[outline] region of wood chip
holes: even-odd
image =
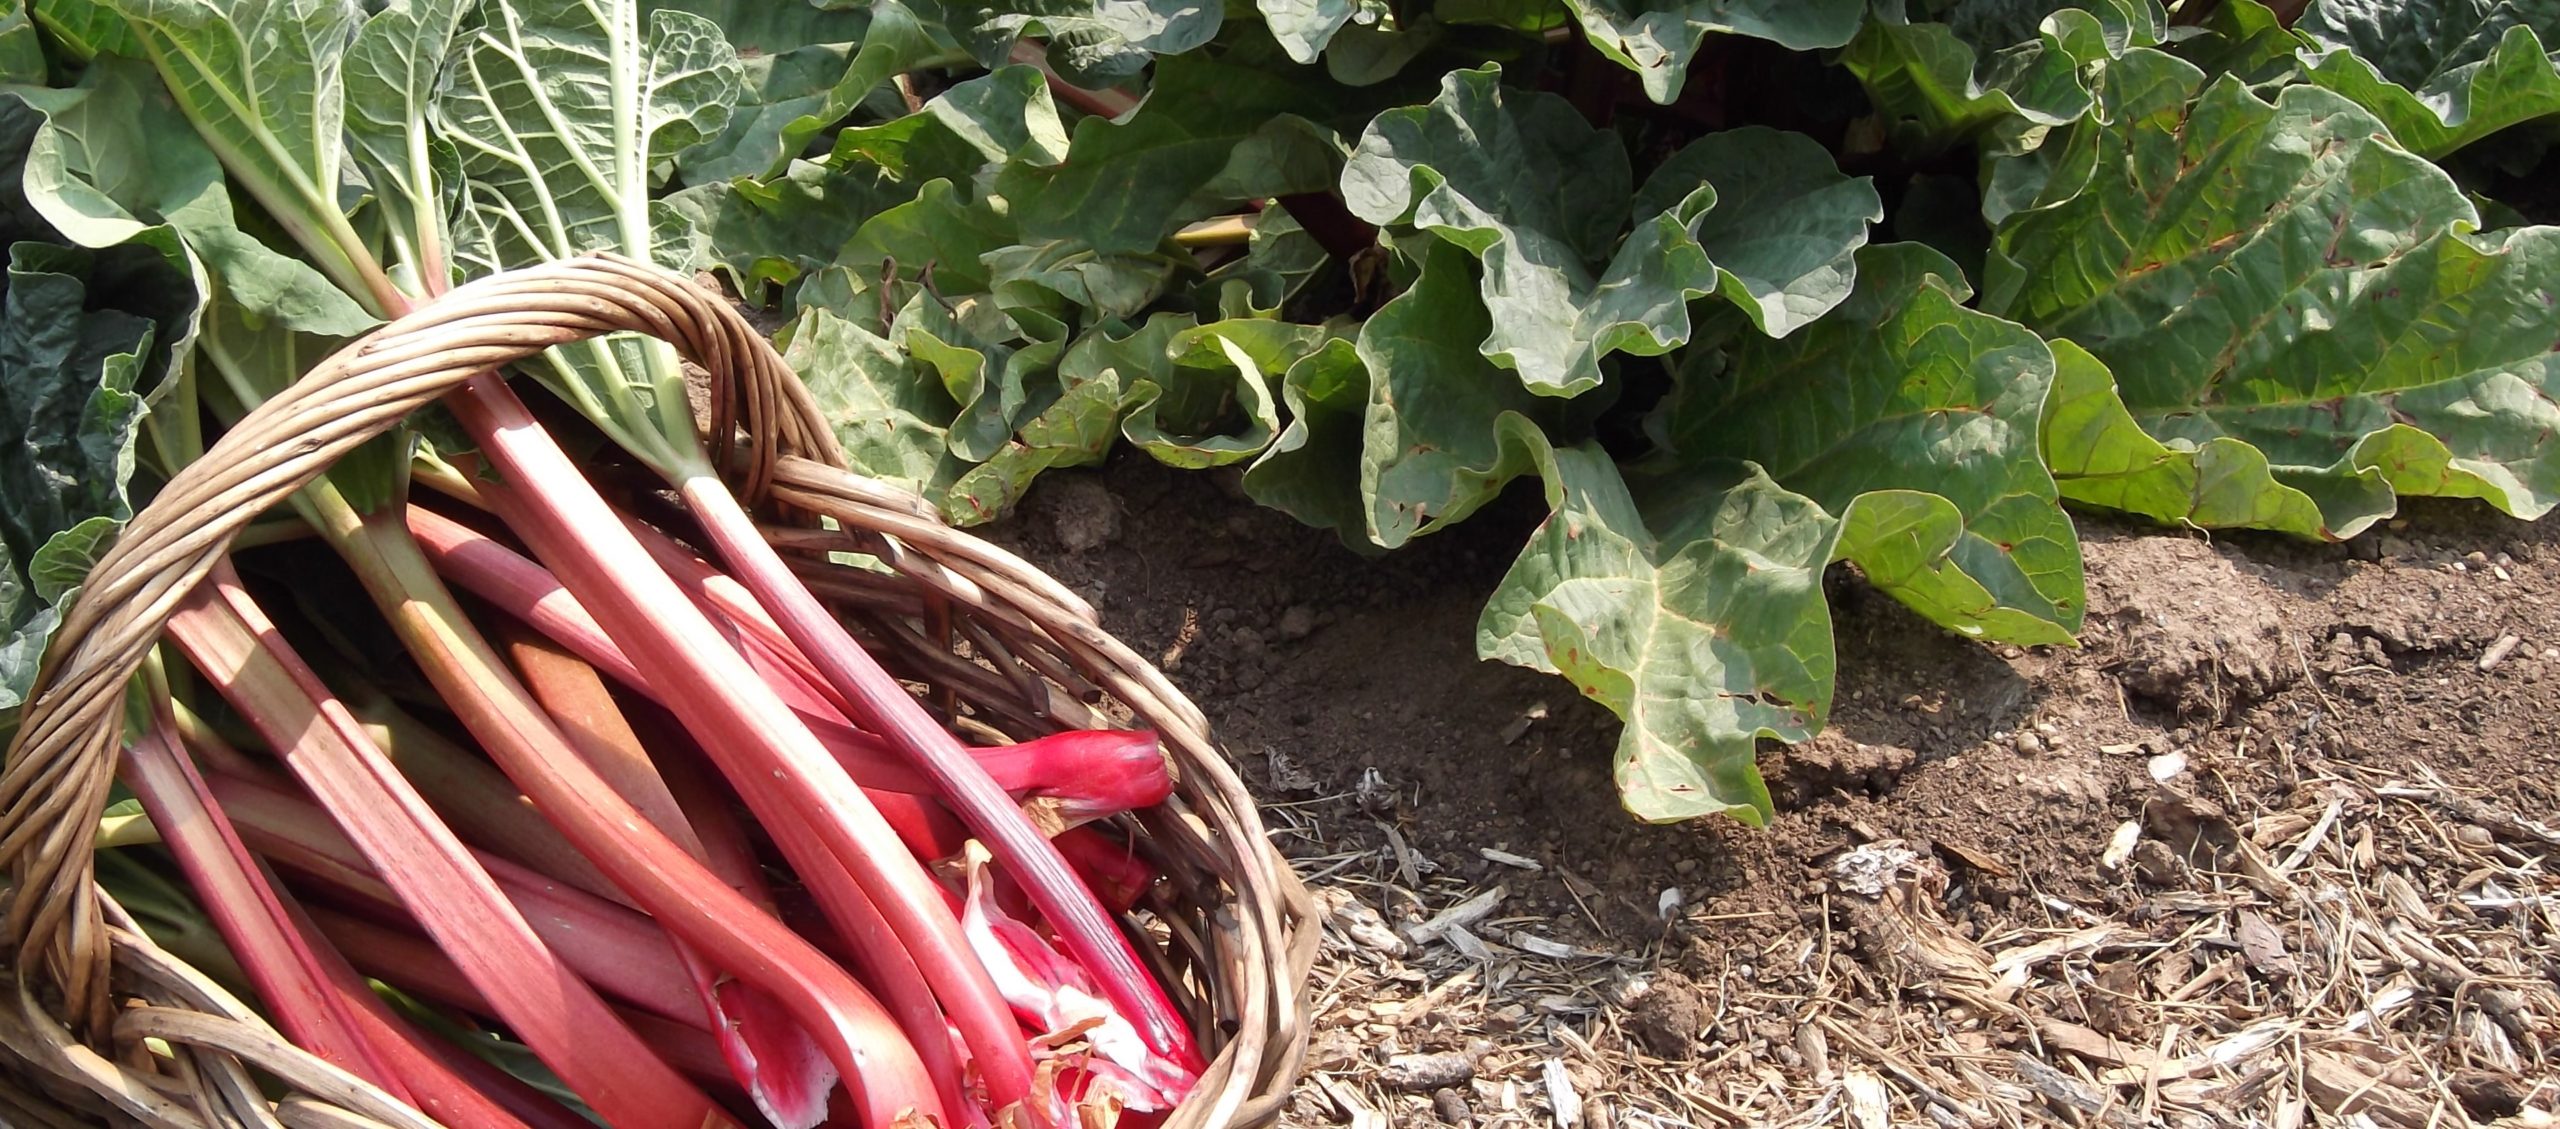
[[[2237,913],[2234,935],[2251,967],[2263,975],[2274,977],[2291,976],[2297,969],[2286,947],[2282,934],[2259,914],[2248,909]]]
[[[1428,944],[1454,928],[1470,926],[1488,917],[1507,896],[1507,887],[1497,885],[1442,911],[1423,923],[1408,928],[1405,933],[1407,939],[1417,945]]]
[[[2017,873],[1998,857],[1980,848],[1958,841],[1947,839],[1939,839],[1937,846],[1971,869],[1994,878],[2013,878]]]
[[[1348,1122],[1352,1129],[1388,1129],[1393,1124],[1386,1115],[1366,1104],[1352,1088],[1327,1075],[1316,1075],[1318,1085],[1332,1101],[1342,1118]]]
[[[1467,958],[1482,964],[1491,963],[1495,958],[1495,952],[1463,925],[1454,925],[1447,928],[1442,937],[1454,949]]]
[[[1545,1059],[1542,1068],[1543,1081],[1557,1129],[1578,1129],[1583,1119],[1583,1103],[1573,1084],[1562,1060],[1555,1057]]]
[[[1472,1058],[1466,1054],[1465,1053],[1409,1054],[1391,1057],[1378,1076],[1380,1083],[1390,1089],[1405,1092],[1421,1093],[1469,1083],[1475,1076],[1475,1066]]]
[[[2516,649],[2521,639],[2515,634],[2503,634],[2485,650],[2477,662],[2478,669],[2483,672],[2491,671],[2509,657]]]
[[[1325,923],[1329,931],[1359,947],[1391,956],[1404,954],[1406,945],[1375,910],[1350,891],[1335,886],[1316,890],[1316,898],[1325,910]]]
[[[2380,1124],[2415,1129],[2433,1124],[2428,1106],[2397,1087],[2369,1073],[2342,1056],[2315,1050],[2304,1055],[2302,1082],[2305,1093],[2320,1110],[2341,1119],[2360,1113]]]
[[[2101,1067],[2138,1067],[2147,1069],[2158,1064],[2158,1057],[2151,1049],[2127,1044],[2084,1026],[2048,1016],[2036,1016],[2033,1021],[2037,1033],[2047,1046],[2068,1052]]]
[[[1545,868],[1538,860],[1492,848],[1479,848],[1479,855],[1489,861],[1502,865],[1533,872],[1541,871]]]
[[[1514,931],[1505,935],[1504,940],[1515,948],[1551,959],[1564,960],[1608,955],[1580,949],[1576,946],[1554,941],[1523,932]]]
[[[1855,1129],[1891,1129],[1890,1095],[1882,1079],[1868,1071],[1852,1069],[1842,1079],[1847,1123]]]

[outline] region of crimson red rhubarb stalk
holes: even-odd
[[[440,695],[508,775],[574,845],[681,941],[680,955],[710,1010],[745,1008],[759,1016],[773,1015],[756,996],[771,996],[824,1050],[823,1060],[859,1095],[864,1123],[879,1129],[916,1116],[943,1116],[942,1102],[921,1061],[873,997],[822,955],[721,880],[596,772],[471,626],[394,511],[368,517],[342,505],[320,505],[313,515],[367,585]],[[823,1113],[827,1084],[814,1078],[788,1027],[765,1020],[735,1043],[747,1088],[786,1129],[802,1129]]]
[[[939,795],[1008,867],[1072,956],[1093,974],[1113,1008],[1135,1026],[1145,1044],[1179,1068],[1194,1073],[1205,1066],[1184,1022],[1091,890],[1078,881],[1062,854],[953,734],[941,727],[907,689],[878,665],[795,576],[718,478],[696,473],[678,480],[677,488],[717,552],[849,708],[853,721],[883,735],[933,782]]]
[[[634,662],[687,690],[666,703],[768,826],[783,834],[795,819],[851,873],[932,985],[946,1015],[965,1038],[975,1067],[998,1110],[1032,1099],[1030,1056],[986,970],[978,965],[939,891],[846,773],[637,542],[575,466],[502,381],[485,376],[469,382],[446,402],[485,456],[505,477],[521,512],[508,515],[514,526]],[[862,922],[837,922],[857,946]]]
[[[623,1026],[584,980],[566,967],[541,941],[461,844],[275,630],[227,567],[219,567],[169,621],[168,636],[278,753],[334,816],[440,944],[502,1012],[511,1029],[604,1117],[617,1126],[694,1129],[737,1124]]]

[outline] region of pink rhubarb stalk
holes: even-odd
[[[973,1066],[999,1110],[1033,1099],[1028,1052],[986,970],[978,966],[941,894],[842,768],[657,565],[571,461],[500,379],[484,376],[468,382],[445,402],[501,474],[518,511],[510,522],[636,663],[686,690],[665,703],[776,834],[791,835],[793,819],[852,874],[926,978],[971,1051]],[[861,946],[865,923],[838,921],[849,942]]]
[[[944,1117],[941,1098],[922,1062],[874,998],[827,958],[750,902],[640,811],[578,751],[465,618],[394,511],[363,517],[332,507],[320,523],[366,583],[445,702],[554,826],[679,941],[679,957],[720,1027],[739,1009],[756,1018],[731,1028],[740,1080],[784,1129],[802,1129],[822,1116],[835,1073],[855,1092],[865,1124],[880,1129],[916,1116]],[[787,1012],[805,1031],[778,1019]]]
[[[167,633],[322,801],[439,943],[502,1011],[509,1027],[609,1122],[632,1129],[699,1129],[737,1124],[622,1025],[594,991],[545,946],[467,851],[273,627],[226,567],[220,567],[172,616]]]

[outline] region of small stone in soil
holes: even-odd
[[[2022,754],[2033,755],[2044,751],[2045,743],[2037,734],[2031,731],[2020,731],[2012,738],[2016,751]]]
[[[1443,1122],[1455,1126],[1467,1126],[1472,1120],[1471,1112],[1465,1100],[1454,1088],[1444,1088],[1434,1092],[1432,1100],[1435,1115]]]
[[[1060,478],[1055,482],[1054,507],[1054,532],[1060,545],[1070,553],[1081,553],[1104,546],[1121,536],[1122,518],[1119,503],[1099,479],[1076,476]]]
[[[1680,1060],[1688,1058],[1707,1018],[1700,986],[1678,971],[1664,970],[1655,974],[1628,1003],[1630,1033],[1651,1052],[1666,1059]]]
[[[2166,888],[2176,885],[2179,881],[2181,866],[2175,854],[2165,842],[2155,839],[2145,839],[2134,848],[2132,859],[2135,875],[2145,885],[2157,888]]]
[[[1282,612],[1277,625],[1277,631],[1281,638],[1288,640],[1300,640],[1311,634],[1316,625],[1314,612],[1305,605],[1293,605]]]

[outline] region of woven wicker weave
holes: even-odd
[[[456,387],[551,346],[618,330],[656,335],[710,375],[710,435],[746,437],[733,453],[740,497],[770,516],[769,535],[872,644],[1011,731],[1101,725],[1095,704],[1106,694],[1161,734],[1179,780],[1177,799],[1128,826],[1172,878],[1152,909],[1171,940],[1153,948],[1214,1059],[1198,1088],[1168,1122],[1179,1129],[1261,1125],[1273,1120],[1302,1059],[1307,1033],[1303,993],[1318,933],[1306,892],[1268,841],[1250,797],[1213,745],[1201,713],[1153,667],[1101,628],[1091,607],[1024,561],[945,525],[921,499],[849,473],[814,403],[767,343],[715,294],[657,269],[598,255],[490,277],[465,286],[341,351],[245,418],[161,490],[93,571],[61,625],[0,776],[0,859],[7,881],[0,968],[0,1125],[46,1127],[138,1122],[156,1126],[435,1126],[428,1118],[290,1044],[224,989],[153,944],[94,883],[90,842],[116,766],[124,690],[179,599],[201,580],[244,527],[365,441]],[[824,551],[859,550],[887,563],[897,576],[834,571]],[[294,1091],[280,1103],[262,1096],[259,1073]]]

